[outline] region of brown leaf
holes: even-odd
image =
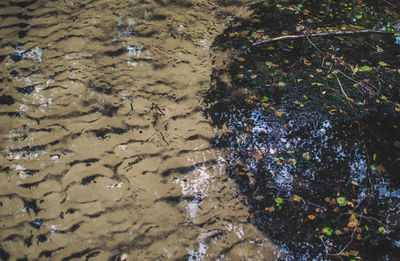
[[[399,148],[400,148],[400,141],[395,141],[393,144],[394,147]]]
[[[353,228],[357,227],[359,223],[357,219],[355,218],[351,218],[350,217],[349,222],[347,225],[348,227]]]

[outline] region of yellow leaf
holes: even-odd
[[[304,58],[304,59],[303,63],[307,66],[311,66],[312,64],[312,63],[308,61],[308,60]]]
[[[285,87],[286,84],[283,82],[278,82],[278,87]]]
[[[240,56],[237,60],[241,62],[244,62],[245,60],[245,58],[241,57]]]
[[[244,76],[243,74],[238,74],[237,77],[238,78],[242,79]]]
[[[308,219],[313,220],[315,219],[315,216],[313,215],[308,215]]]
[[[301,202],[301,200],[300,196],[296,195],[295,194],[292,198],[292,200],[297,202]]]

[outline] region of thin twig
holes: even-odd
[[[308,35],[308,33],[304,32],[304,34],[307,39],[311,45],[313,45],[316,50],[320,53],[325,56],[327,54],[325,54],[316,46],[317,45],[313,43],[310,39]]]
[[[360,220],[358,221],[358,225],[355,227],[354,228],[352,233],[351,238],[347,245],[343,248],[337,253],[333,254],[329,254],[328,252],[328,255],[332,256],[336,256],[338,257],[349,247],[352,242],[354,238],[354,233],[355,235],[356,230],[359,226],[359,225],[361,222],[361,220],[363,216],[362,212],[361,215],[356,215],[359,216],[360,216]]]
[[[360,30],[358,31],[338,31],[334,32],[316,33],[315,33],[308,36],[315,37],[322,37],[326,36],[327,37],[331,36],[346,35],[363,34],[367,33],[374,34],[399,34],[400,32],[400,31],[394,31],[390,32],[381,30]],[[251,46],[256,46],[273,42],[284,40],[288,40],[292,39],[293,40],[298,39],[307,38],[307,34],[303,34],[299,35],[291,35],[281,36],[273,38],[255,42]]]
[[[345,92],[343,88],[342,84],[337,75],[336,73],[335,76],[339,85],[340,88],[347,101],[351,108],[353,108],[352,103],[351,105],[350,99]]]

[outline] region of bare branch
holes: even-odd
[[[361,30],[357,31],[338,31],[334,32],[316,33],[308,35],[308,36],[315,37],[326,37],[331,36],[348,35],[363,34],[367,33],[372,34],[400,34],[400,31],[394,31],[390,32],[381,30]],[[307,34],[302,34],[300,35],[289,35],[277,37],[260,41],[253,43],[252,46],[258,46],[260,45],[269,43],[283,40],[298,39],[307,38]]]

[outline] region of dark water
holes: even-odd
[[[224,31],[214,43],[217,49],[231,52],[236,55],[233,61],[215,68],[208,101],[211,105],[209,115],[217,126],[227,128],[227,132],[214,140],[215,147],[226,148],[230,151],[228,173],[237,183],[247,198],[251,222],[288,252],[288,259],[299,260],[322,259],[367,260],[397,260],[400,252],[399,224],[400,182],[398,171],[400,164],[399,131],[400,103],[400,50],[398,35],[388,34],[354,34],[349,36],[325,37],[304,37],[303,32],[307,29],[309,34],[339,30],[357,31],[365,29],[399,30],[398,13],[388,4],[378,4],[374,1],[272,1],[253,5],[254,15],[249,19],[236,21],[236,25]],[[256,46],[252,44],[281,35],[299,35],[303,37],[296,40],[289,39]]]

